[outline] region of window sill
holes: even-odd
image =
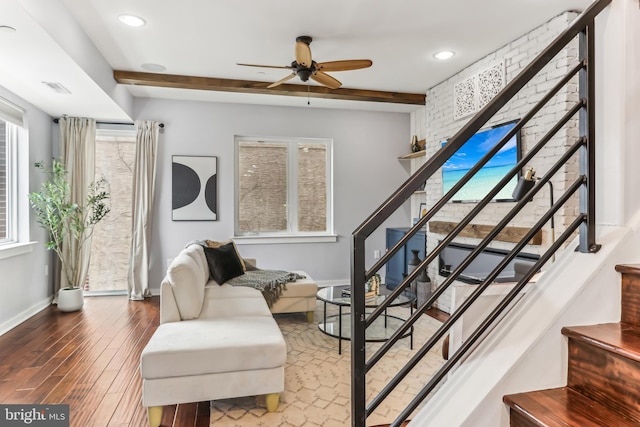
[[[0,245],[0,259],[4,259],[25,254],[29,253],[33,251],[33,247],[39,242],[37,242],[16,243],[4,245]]]
[[[233,239],[235,243],[239,245],[246,244],[285,244],[308,243],[332,243],[337,241],[337,235],[333,234],[331,235],[287,235],[277,236],[273,235],[267,236],[234,236]]]

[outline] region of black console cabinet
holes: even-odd
[[[404,274],[407,274],[408,264],[413,255],[412,250],[419,250],[419,258],[424,260],[426,244],[426,233],[423,231],[418,231],[406,244],[403,248],[398,251],[386,264],[386,269],[385,284],[388,289],[394,289],[397,285],[401,283]],[[390,249],[406,234],[409,228],[386,228],[386,250]]]

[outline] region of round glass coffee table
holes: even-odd
[[[343,308],[351,306],[350,286],[345,285],[322,288],[317,293],[317,298],[323,302],[323,322],[317,326],[323,333],[339,339],[338,351],[341,355],[342,345],[342,340],[351,340],[351,317],[349,311],[343,313]],[[382,342],[387,340],[401,327],[405,320],[399,317],[387,314],[386,309],[384,315],[380,315],[367,329],[365,338],[366,342]],[[411,293],[403,293],[397,297],[390,303],[389,307],[409,305],[411,314],[413,314],[413,303],[417,297]],[[375,308],[384,302],[388,296],[383,294],[366,299],[365,304],[367,308]],[[338,315],[327,315],[327,303],[338,307]],[[401,338],[410,337],[410,348],[413,349],[413,325]]]

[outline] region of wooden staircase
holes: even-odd
[[[562,328],[562,333],[568,337],[568,375],[566,387],[515,394],[506,396],[502,399],[510,408],[510,427],[562,426],[567,427],[614,426],[619,427],[640,426],[640,265],[618,265],[615,270],[622,273],[621,323],[616,323]]]

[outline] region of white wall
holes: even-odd
[[[245,256],[258,259],[259,267],[268,268],[305,271],[318,281],[338,281],[350,278],[350,236],[353,230],[403,182],[408,178],[408,171],[396,158],[409,151],[409,114],[317,109],[304,106],[297,108],[148,99],[136,99],[134,107],[135,118],[162,121],[166,126],[160,135],[157,192],[152,241],[151,288],[157,288],[166,271],[166,259],[175,257],[189,240],[207,238],[222,240],[232,237],[234,229],[234,135],[257,136],[281,136],[331,138],[334,142],[334,212],[335,232],[339,235],[337,243],[240,245],[240,252]],[[171,221],[171,155],[209,155],[218,157],[218,189],[219,221]],[[374,249],[385,251],[384,229],[373,236],[367,247],[367,259],[371,264]],[[409,207],[393,216],[388,226],[406,226],[409,221]]]
[[[21,171],[18,186],[20,216],[30,218],[28,226],[19,233],[26,240],[37,241],[30,247],[31,252],[6,258],[0,260],[0,330],[2,334],[49,304],[53,292],[48,280],[51,274],[45,275],[45,268],[51,265],[51,255],[44,247],[46,233],[37,224],[29,211],[26,194],[37,189],[44,178],[33,167],[34,161],[51,159],[51,148],[52,118],[25,101],[9,92],[0,86],[0,96],[25,109],[26,125],[28,129],[28,145],[22,144],[19,148],[20,163],[29,169]]]
[[[596,221],[603,224],[620,225],[625,224],[640,207],[640,194],[637,183],[640,182],[640,169],[637,161],[640,157],[640,123],[638,119],[640,108],[640,80],[637,75],[640,68],[640,54],[638,44],[640,37],[640,13],[637,0],[614,0],[596,21],[596,96],[597,101],[596,116],[596,139],[597,161],[606,164],[607,168],[601,168],[597,176],[598,200]]]
[[[20,4],[30,15],[64,50],[82,69],[109,97],[105,98],[105,102],[115,102],[122,110],[124,114],[117,120],[126,120],[125,117],[131,115],[133,102],[133,97],[125,85],[118,84],[113,77],[113,69],[86,34],[72,15],[62,0],[50,0],[46,2],[35,0],[21,0]],[[92,117],[98,120],[105,119],[113,120],[115,117]],[[114,107],[113,111],[118,111]]]

